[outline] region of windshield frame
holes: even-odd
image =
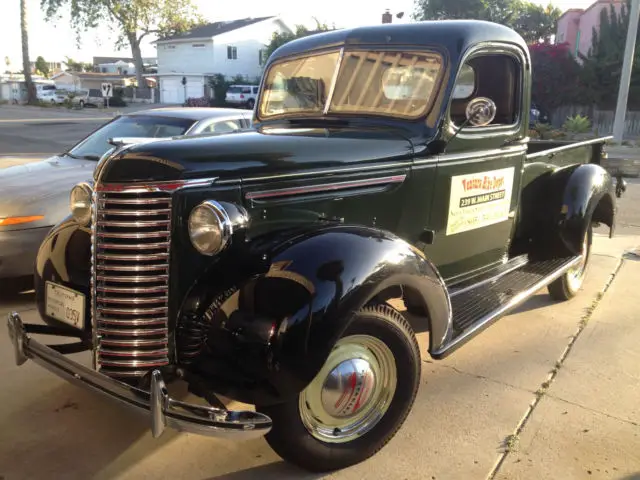
[[[371,44],[369,45],[357,45],[325,48],[283,57],[270,64],[264,74],[255,113],[257,119],[261,122],[269,122],[281,120],[340,118],[361,118],[398,119],[415,121],[430,116],[438,97],[447,83],[446,78],[449,73],[449,57],[447,51],[440,45],[418,46],[383,45]],[[425,107],[419,114],[409,115],[404,115],[393,112],[386,113],[369,111],[363,112],[332,111],[331,107],[345,54],[351,52],[416,53],[414,54],[433,55],[439,57],[441,65],[431,93]],[[314,56],[335,54],[339,55],[336,67],[331,77],[331,83],[327,91],[327,97],[322,109],[316,113],[304,112],[287,112],[268,115],[263,115],[262,110],[263,103],[266,92],[265,86],[274,68],[283,63],[295,61]]]

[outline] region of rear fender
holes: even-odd
[[[600,166],[595,164],[586,164],[579,166],[572,170],[558,170],[553,174],[551,179],[555,197],[560,196],[561,200],[559,207],[554,213],[555,221],[560,239],[568,251],[573,254],[581,253],[582,242],[590,222],[604,223],[609,227],[610,237],[614,235],[615,225],[616,201],[614,181],[608,172]]]
[[[441,347],[451,336],[451,309],[446,287],[435,267],[416,249],[396,236],[371,228],[356,226],[336,226],[311,231],[286,241],[264,255],[268,259],[266,269],[244,280],[240,285],[230,289],[221,303],[202,315],[210,324],[205,347],[192,366],[210,378],[210,382],[220,386],[220,376],[226,376],[229,389],[225,394],[248,403],[268,403],[281,401],[296,395],[315,377],[338,339],[348,326],[354,313],[391,287],[400,286],[411,291],[413,301],[417,300],[428,314],[431,350]],[[201,297],[207,290],[207,283],[221,277],[222,270],[214,269],[191,293],[180,318],[187,316],[188,305],[202,305]]]

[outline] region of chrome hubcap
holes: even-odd
[[[397,379],[395,358],[387,345],[377,338],[365,335],[354,335],[341,339],[335,346],[321,370],[316,377],[300,396],[299,405],[301,420],[312,436],[321,441],[331,443],[342,443],[351,441],[363,435],[372,429],[386,413],[395,392]]]
[[[325,411],[335,418],[343,418],[351,416],[366,407],[373,394],[375,383],[375,375],[370,364],[364,359],[351,359],[341,363],[326,377],[321,393],[322,404]]]

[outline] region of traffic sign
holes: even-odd
[[[102,96],[106,98],[111,98],[113,95],[113,87],[111,83],[102,83],[101,86]]]

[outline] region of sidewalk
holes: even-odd
[[[540,393],[540,399],[526,418],[520,432],[510,438],[510,450],[494,478],[502,480],[527,479],[602,479],[631,480],[640,478],[640,323],[638,319],[638,301],[637,286],[640,282],[640,255],[625,255],[615,276],[582,330],[557,369],[557,376],[550,379],[548,390]]]
[[[22,156],[19,154],[7,156],[0,156],[0,170],[19,165],[24,165],[32,163],[39,162],[44,160],[53,155],[48,155],[44,154],[40,155],[28,155]]]
[[[603,161],[603,166],[613,175],[619,173],[625,176],[636,177],[640,176],[640,147],[636,146],[616,146],[610,145],[606,147],[606,149],[608,155],[607,159]]]

